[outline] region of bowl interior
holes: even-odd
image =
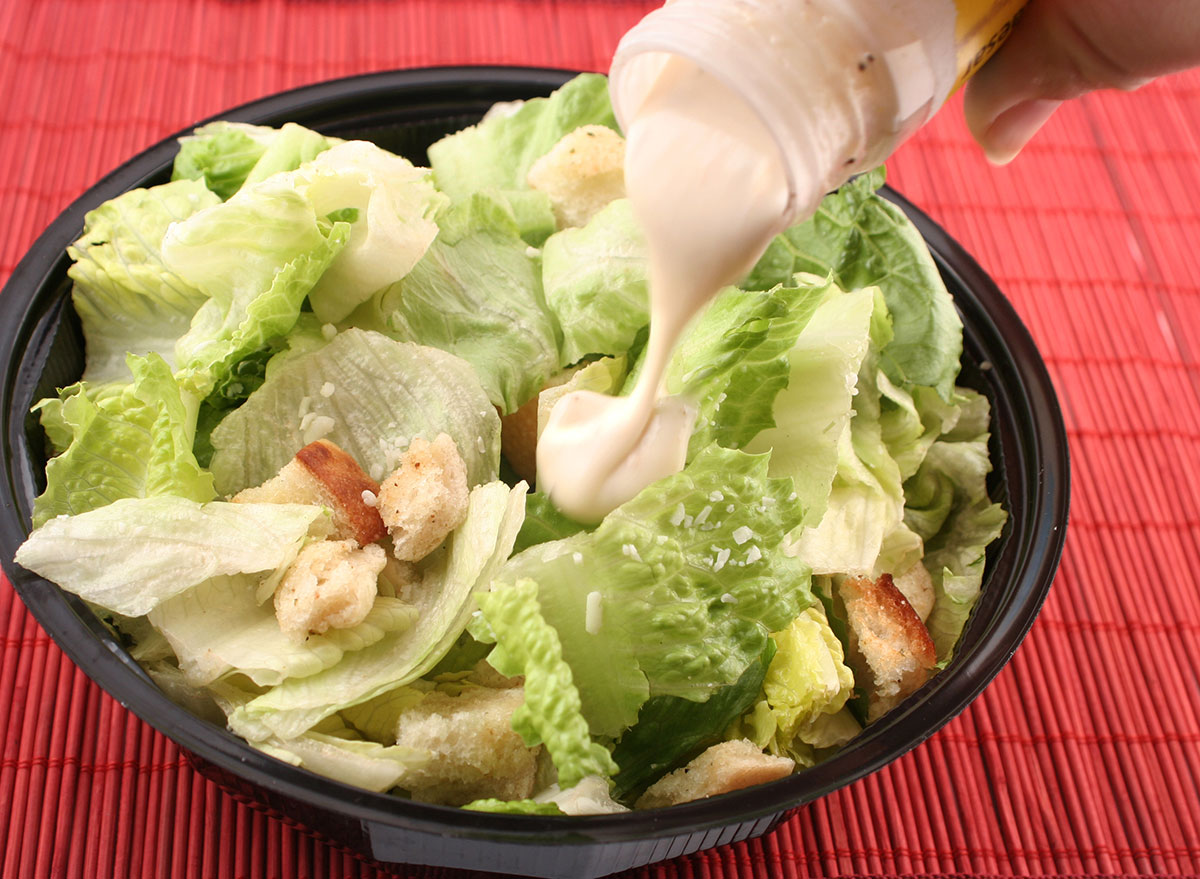
[[[773,784],[655,813],[565,819],[483,814],[417,804],[352,788],[268,758],[216,725],[183,711],[163,695],[83,602],[10,563],[28,532],[32,501],[42,488],[46,446],[30,405],[79,377],[84,362],[80,326],[70,306],[65,246],[79,234],[84,212],[127,189],[167,181],[176,146],[170,138],[116,170],[83,196],[50,226],[17,268],[0,298],[0,351],[4,352],[0,397],[3,510],[0,514],[0,553],[11,581],[47,631],[90,676],[138,715],[222,771],[249,782],[253,789],[306,802],[341,816],[403,829],[445,832],[522,842],[566,844],[667,836],[681,831],[759,822],[763,829],[785,812],[866,775],[917,745],[964,708],[1004,665],[1031,624],[1048,589],[1061,552],[1067,513],[1068,473],[1065,432],[1049,378],[1030,337],[998,289],[974,261],[935,224],[895,192],[885,193],[908,212],[927,240],[966,326],[963,382],[988,395],[993,405],[991,494],[1011,513],[1004,534],[989,553],[983,591],[950,667],[825,763]],[[571,75],[563,71],[498,68],[449,68],[377,74],[308,87],[245,105],[219,118],[267,124],[295,121],[339,137],[370,139],[423,165],[427,146],[445,133],[475,122],[493,102],[545,95]]]

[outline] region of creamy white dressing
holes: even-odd
[[[670,58],[628,127],[625,166],[626,187],[635,215],[646,233],[650,265],[651,321],[648,348],[634,391],[627,397],[611,397],[584,390],[565,395],[553,408],[537,448],[538,485],[563,512],[583,522],[596,521],[649,484],[682,469],[697,409],[689,400],[665,394],[662,378],[677,340],[692,318],[722,287],[741,281],[785,223],[788,198],[787,178],[777,148],[757,115],[727,87],[683,57]]]

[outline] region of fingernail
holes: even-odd
[[[988,127],[982,143],[987,158],[994,164],[1005,165],[1012,161],[1030,140],[1043,126],[1063,102],[1055,100],[1035,99],[1017,104],[1000,114]]]

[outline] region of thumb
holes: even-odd
[[[1136,20],[1138,4],[1121,0],[1032,0],[1018,19],[1006,43],[967,84],[964,105],[966,124],[991,161],[1000,165],[1012,160],[1063,102],[1099,88],[1133,89],[1145,83],[1160,70],[1151,70],[1158,36],[1147,32],[1146,22]]]

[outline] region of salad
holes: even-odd
[[[688,329],[667,370],[667,391],[689,395],[700,411],[683,471],[652,484],[593,526],[571,521],[536,490],[533,448],[554,401],[571,389],[623,394],[637,375],[649,323],[645,244],[621,192],[621,142],[602,76],[581,75],[547,98],[502,107],[430,147],[428,170],[367,142],[343,141],[300,127],[213,122],[181,140],[170,183],[128,192],[91,211],[71,254],[72,299],[87,343],[83,378],[35,406],[53,453],[19,563],[85,599],[171,698],[282,760],[346,783],[424,801],[498,811],[579,814],[665,806],[800,772],[831,754],[946,666],[980,590],[987,546],[1001,534],[1006,512],[987,497],[989,402],[958,384],[963,328],[924,242],[900,210],[879,196],[883,170],[862,175],[826,198],[816,217],[777,236],[741,286],[724,290]]]

